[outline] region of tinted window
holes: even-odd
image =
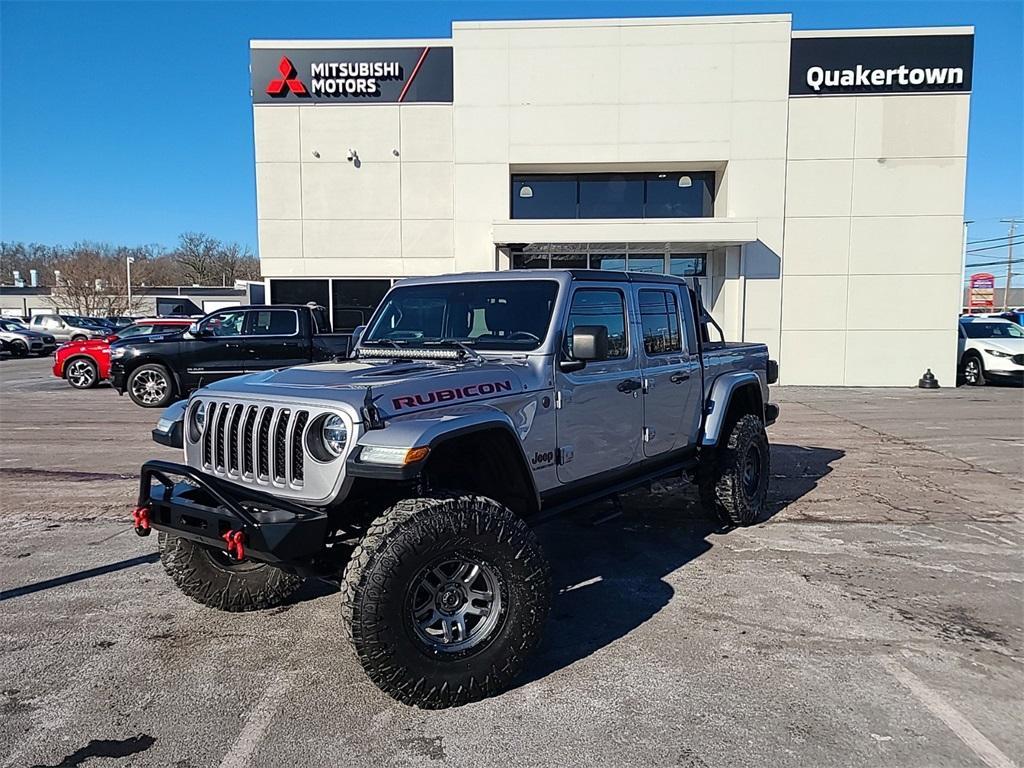
[[[535,219],[564,218],[568,219],[577,218],[577,177],[573,175],[551,175],[549,176],[513,176],[512,187],[511,214],[512,218]]]
[[[134,337],[152,334],[155,326],[149,325],[133,325],[123,329],[117,333],[119,339],[131,338]]]
[[[678,306],[675,294],[668,290],[639,290],[639,300],[645,352],[648,356],[682,351],[679,321]]]
[[[707,217],[713,216],[714,175],[705,171],[700,173],[666,173],[652,174],[646,181],[646,197],[645,216],[649,218],[674,218]]]
[[[670,274],[676,276],[703,276],[705,273],[705,257],[702,253],[692,255],[672,255],[670,258]]]
[[[635,176],[617,175],[589,175],[579,177],[579,218],[642,218],[644,206],[644,180]]]
[[[574,294],[567,325],[565,337],[566,352],[572,357],[572,333],[576,326],[604,326],[608,329],[609,351],[609,358],[625,358],[628,354],[628,341],[625,329],[625,308],[623,295],[620,291],[611,289],[581,289]]]
[[[513,255],[513,263],[512,265],[514,269],[545,269],[549,267],[549,255],[545,253],[530,253],[518,252]]]
[[[367,280],[332,280],[333,304],[333,324],[336,332],[351,333],[357,327],[368,323],[373,313],[391,286],[391,281],[387,279]]]
[[[960,324],[968,338],[978,339],[991,338],[1024,338],[1024,328],[1012,322],[987,322],[971,321]]]
[[[628,271],[657,274],[663,274],[665,270],[665,257],[661,254],[630,254],[628,257]]]
[[[256,336],[275,336],[292,335],[298,332],[296,312],[289,310],[254,310],[249,313],[249,325],[246,334]]]
[[[481,349],[517,351],[537,349],[547,334],[557,291],[557,283],[547,280],[502,280],[496,281],[437,283],[428,285],[398,286],[391,291],[371,327],[360,343],[365,345],[423,347],[456,341]]]
[[[211,316],[201,324],[201,329],[209,332],[212,336],[219,337],[241,336],[246,315],[245,311],[234,310],[215,314]]]
[[[270,283],[271,304],[306,304],[310,302],[326,307],[329,305],[329,284],[327,279],[272,279]]]

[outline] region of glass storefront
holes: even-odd
[[[683,277],[695,276],[700,277],[706,276],[707,252],[687,252],[683,243],[623,243],[535,244],[510,246],[509,251],[510,262],[513,269],[595,269],[667,274]]]

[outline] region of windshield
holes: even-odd
[[[0,321],[0,328],[8,332],[17,332],[27,330],[27,329],[23,324],[13,321],[3,320],[5,321]]]
[[[972,321],[963,323],[963,327],[967,337],[975,339],[992,338],[1024,338],[1024,328],[1012,322],[994,322]]]
[[[494,281],[438,283],[394,288],[388,295],[371,326],[359,342],[362,346],[395,346],[464,345],[484,350],[507,351],[528,351],[538,348],[547,334],[559,285],[552,280],[492,280]]]

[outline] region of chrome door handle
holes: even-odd
[[[632,379],[627,379],[617,384],[617,391],[624,393],[630,393],[642,388],[642,382]]]
[[[681,372],[670,375],[670,382],[675,383],[681,383],[686,381],[690,379],[690,374]]]

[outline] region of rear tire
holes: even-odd
[[[65,368],[65,378],[72,387],[78,389],[87,389],[95,387],[98,383],[99,379],[97,365],[91,360],[84,357],[74,358],[68,362]]]
[[[82,342],[87,341],[88,337],[84,335],[79,334],[71,337],[71,342]]]
[[[159,532],[160,559],[164,569],[182,592],[197,602],[212,608],[230,612],[243,612],[277,607],[287,600],[304,582],[303,578],[267,564],[249,560],[233,561],[227,553],[185,539]]]
[[[342,614],[352,647],[368,676],[385,693],[406,704],[433,709],[460,705],[500,693],[509,685],[539,641],[550,603],[550,572],[537,538],[522,519],[500,504],[484,496],[453,494],[402,500],[379,516],[370,526],[346,568],[342,585]]]
[[[747,526],[757,522],[765,515],[770,468],[770,451],[764,424],[755,414],[741,416],[729,429],[724,444],[702,460],[706,462],[699,470],[699,488],[703,505],[714,509],[726,524],[734,526]]]
[[[962,368],[962,376],[965,383],[971,386],[984,386],[986,383],[984,365],[979,355],[975,354],[968,354],[964,360]]]
[[[171,374],[162,364],[147,364],[141,366],[131,373],[127,382],[127,391],[132,401],[141,407],[150,408],[166,407],[174,398],[174,383]]]

